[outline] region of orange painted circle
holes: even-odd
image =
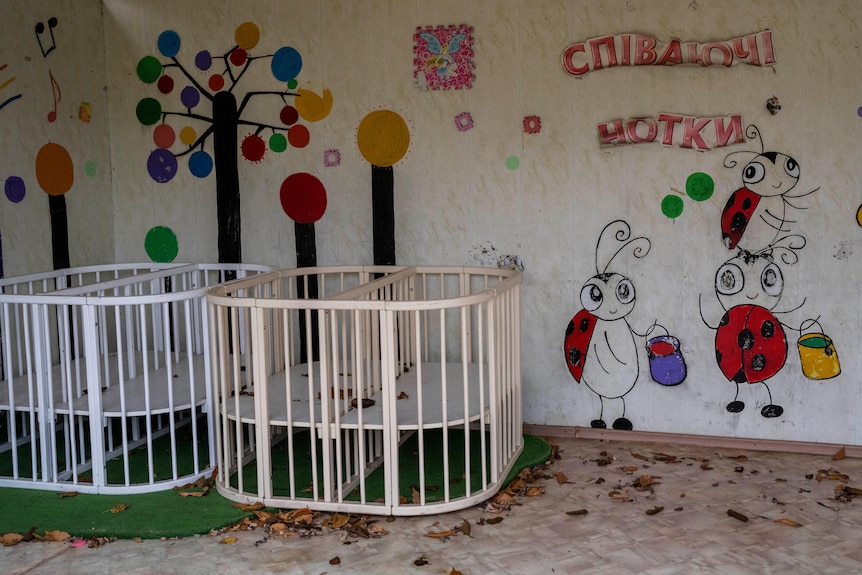
[[[245,22],[237,27],[235,34],[236,45],[245,50],[253,49],[258,44],[260,37],[260,31],[257,25],[251,22]]]
[[[301,117],[308,122],[316,122],[326,117],[331,111],[333,104],[333,98],[330,90],[326,89],[321,90],[322,95],[318,95],[308,84],[297,90],[298,97],[294,101],[295,108]]]
[[[374,166],[383,167],[392,166],[403,158],[409,148],[410,138],[409,130],[406,123],[402,117],[396,113],[388,110],[378,110],[365,116],[359,126],[357,133],[357,143],[361,153],[366,160]]]
[[[307,128],[300,124],[296,124],[288,130],[287,138],[291,145],[296,148],[302,148],[308,145],[310,138],[310,134]]]
[[[195,142],[197,138],[197,134],[195,130],[189,126],[185,126],[180,131],[180,139],[183,144],[190,146]]]
[[[50,196],[61,196],[71,189],[74,181],[74,166],[70,155],[64,147],[55,143],[47,143],[38,152],[35,163],[36,178],[41,188]]]

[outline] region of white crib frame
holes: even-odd
[[[217,421],[217,487],[222,495],[234,501],[280,507],[307,506],[315,510],[401,515],[417,515],[451,511],[477,504],[496,493],[522,450],[520,331],[520,272],[509,270],[456,267],[343,266],[287,269],[221,285],[208,292]],[[470,478],[470,435],[479,432],[479,489],[472,491],[467,480],[464,496],[452,496],[448,480],[442,484],[440,501],[428,500],[423,436],[430,429],[442,429],[444,477],[449,477],[450,430],[464,431],[464,474]],[[403,499],[404,486],[399,485],[399,446],[413,433],[418,434],[420,483],[415,501]],[[296,480],[294,435],[302,430],[309,432],[312,483],[308,495]],[[288,453],[287,494],[276,494],[271,448],[283,441]],[[384,501],[370,501],[366,495],[366,478],[378,468],[383,468]],[[316,341],[319,355],[310,362],[301,356],[300,330],[304,330],[307,349]],[[256,468],[256,488],[245,485],[243,470]],[[307,299],[316,281],[317,299]],[[363,406],[361,398],[372,399],[375,405]],[[244,349],[236,350],[235,341],[244,342]]]
[[[269,267],[246,264],[161,264],[145,263],[79,267],[0,280],[0,424],[7,426],[0,453],[12,457],[12,476],[0,476],[0,486],[101,493],[136,493],[170,489],[212,472],[215,461],[208,332],[205,293],[225,277],[242,277],[268,271]],[[153,440],[170,435],[171,476],[157,477],[153,468]],[[189,423],[192,437],[193,472],[178,472],[177,451],[184,441],[176,432]],[[131,483],[129,455],[136,449],[146,449],[147,483]],[[105,469],[109,459],[122,458],[122,483],[111,483]],[[208,448],[199,451],[197,419],[206,417]],[[29,450],[30,466],[23,467],[19,455],[21,449]],[[92,480],[81,478],[88,471]]]

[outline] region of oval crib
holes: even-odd
[[[498,490],[523,448],[520,361],[520,272],[496,269],[436,267],[350,266],[302,268],[272,272],[218,286],[208,293],[217,422],[217,489],[229,499],[278,507],[306,506],[316,510],[399,515],[419,515],[462,509],[487,499]]]
[[[150,263],[80,267],[0,280],[0,486],[76,491],[92,493],[133,493],[167,489],[193,481],[214,468],[212,403],[205,295],[208,288],[227,280],[269,271],[267,267],[243,264],[154,264]]]

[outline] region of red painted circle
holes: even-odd
[[[298,124],[291,127],[288,131],[288,140],[293,147],[300,148],[307,146],[310,140],[310,134],[307,128],[300,124]]]
[[[174,79],[167,75],[163,75],[158,79],[157,84],[158,89],[161,93],[166,94],[171,93],[174,87]]]
[[[249,161],[256,162],[262,160],[266,150],[266,144],[260,136],[252,134],[245,137],[241,144],[241,152],[244,158]]]
[[[231,52],[229,58],[231,63],[235,66],[241,66],[245,64],[247,60],[247,53],[243,48],[238,48]]]
[[[215,74],[210,77],[208,81],[208,85],[212,91],[217,92],[221,90],[225,86],[225,81],[223,77],[219,74]]]
[[[288,125],[292,125],[296,123],[298,119],[299,115],[297,110],[294,106],[287,105],[282,108],[280,115],[280,119],[283,124]]]
[[[295,173],[285,179],[280,188],[280,199],[283,210],[293,220],[298,223],[314,223],[322,217],[326,209],[327,199],[324,185],[318,178],[308,173]]]
[[[155,145],[159,148],[165,149],[169,148],[174,144],[176,136],[173,128],[167,124],[160,124],[154,129],[153,138]]]

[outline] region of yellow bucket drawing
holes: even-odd
[[[797,342],[803,374],[809,379],[820,380],[833,378],[840,374],[841,370],[837,352],[831,339],[823,333],[809,333],[801,335]]]

